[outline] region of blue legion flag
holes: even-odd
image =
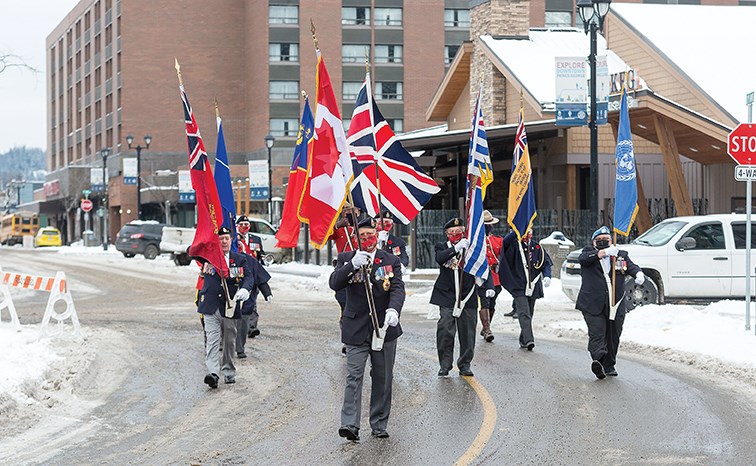
[[[614,219],[614,231],[627,237],[638,212],[637,198],[636,169],[627,103],[627,89],[623,86],[621,101],[616,150],[616,173]]]
[[[489,268],[487,260],[485,238],[485,228],[483,220],[483,201],[485,185],[493,181],[481,110],[479,105],[480,101],[480,92],[472,125],[468,161],[467,192],[467,238],[470,244],[466,251],[463,269],[465,272],[485,280],[488,278]]]
[[[520,241],[531,227],[536,216],[536,209],[529,152],[524,124],[524,111],[521,107],[515,142],[510,183],[507,220]]]
[[[222,225],[233,232],[231,250],[238,253],[238,238],[235,232],[236,213],[228,159],[222,127],[222,119],[217,115],[217,123],[218,135],[215,164],[214,178],[220,201],[223,213],[223,221]]]

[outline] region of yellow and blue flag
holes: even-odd
[[[636,169],[627,103],[627,89],[623,86],[621,101],[616,150],[616,175],[613,231],[627,237],[638,212],[637,198]]]
[[[222,127],[222,121],[219,115],[216,117],[217,123],[218,137],[216,151],[214,178],[223,214],[223,219],[222,226],[228,228],[232,233],[232,241],[231,250],[238,253],[238,241],[235,224],[236,220],[236,213],[227,152]]]
[[[508,223],[512,228],[519,240],[531,229],[536,215],[536,209],[531,165],[526,133],[524,123],[524,110],[521,107],[515,141],[509,191],[507,219]]]

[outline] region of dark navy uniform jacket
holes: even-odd
[[[351,260],[355,256],[355,251],[349,251],[338,254],[336,267],[329,278],[329,286],[335,291],[346,288],[347,299],[341,322],[342,343],[350,345],[360,345],[372,340],[373,325],[369,313],[369,309],[364,281],[360,281],[361,271],[353,267]],[[370,266],[370,278],[378,322],[383,327],[387,308],[394,308],[401,316],[401,311],[406,295],[402,278],[400,262],[397,257],[382,250],[376,250],[374,259]],[[402,333],[401,323],[394,327],[388,327],[385,337],[385,341],[391,341],[397,339]],[[390,272],[394,276],[388,277],[389,288],[386,292],[384,288],[384,279],[379,276],[382,274],[386,275]]]
[[[251,290],[249,299],[243,303],[241,314],[244,315],[251,315],[256,308],[256,304],[258,291],[265,297],[271,296],[272,292],[268,283],[271,277],[267,271],[257,259],[250,255],[246,255],[247,262],[251,270],[254,282],[254,284]]]
[[[384,244],[382,249],[398,257],[400,261],[405,267],[409,267],[409,258],[406,249],[407,244],[403,239],[390,233],[387,240],[386,244]]]
[[[525,273],[525,269],[522,264],[522,257],[519,250],[518,242],[523,245],[525,258],[527,262],[531,283],[541,272],[543,275],[534,286],[532,296],[537,299],[544,297],[542,281],[545,276],[551,278],[552,261],[550,257],[537,241],[531,239],[527,245],[518,240],[515,232],[510,232],[503,239],[502,251],[499,260],[499,275],[502,286],[514,297],[526,296],[527,279]]]
[[[489,298],[485,298],[485,288],[493,288],[492,280],[489,273],[489,281],[484,287],[478,287],[475,283],[475,277],[458,269],[456,270],[450,268],[453,259],[457,257],[457,252],[450,242],[442,242],[436,243],[435,247],[436,261],[440,266],[439,275],[434,285],[430,301],[431,304],[446,308],[454,308],[457,299],[454,274],[460,274],[461,295],[461,299],[465,299],[473,288],[477,288],[474,293],[463,305],[463,309],[477,309],[479,303],[478,298],[480,298],[480,303],[482,308],[489,308]]]
[[[198,312],[202,314],[211,315],[219,311],[224,315],[225,305],[225,299],[220,276],[218,272],[211,274],[205,274],[202,288],[199,292],[198,297]],[[254,286],[254,279],[252,271],[247,261],[247,257],[243,254],[229,252],[229,270],[235,272],[226,279],[230,299],[232,299],[239,288],[244,288],[251,292]],[[239,303],[236,303],[233,319],[238,319],[241,315]]]
[[[598,256],[598,250],[592,246],[587,246],[582,251],[579,257],[579,261],[581,268],[581,286],[576,303],[576,309],[592,315],[599,315],[608,309],[609,290],[604,277],[608,275],[611,283],[611,269],[606,275],[601,265],[601,260]],[[620,304],[617,309],[617,315],[624,314],[625,310],[624,294],[626,277],[630,275],[635,277],[642,269],[630,260],[626,251],[620,250],[615,263],[616,270],[615,303],[619,300]]]

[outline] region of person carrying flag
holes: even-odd
[[[506,234],[502,242],[502,250],[499,260],[499,278],[502,285],[513,297],[517,316],[521,330],[519,337],[519,347],[531,351],[535,346],[532,325],[532,321],[536,300],[544,296],[543,288],[550,286],[552,261],[548,254],[537,241],[532,238],[532,230],[528,229],[519,242],[515,231]]]
[[[233,361],[233,354],[235,346],[236,330],[235,320],[241,317],[241,309],[243,302],[249,299],[251,291],[254,286],[254,280],[246,255],[231,251],[232,235],[228,228],[222,227],[217,231],[224,259],[228,267],[229,276],[224,279],[221,275],[210,263],[200,259],[203,263],[201,274],[203,281],[202,288],[198,295],[198,313],[203,314],[206,338],[205,353],[205,361],[207,373],[203,381],[211,388],[217,388],[221,370],[226,384],[235,383],[235,367]],[[228,312],[227,302],[232,296],[234,308]],[[229,296],[227,297],[221,280],[225,280]],[[221,339],[223,349],[220,355]]]
[[[403,334],[399,319],[406,295],[402,278],[401,265],[397,257],[377,248],[376,224],[374,219],[367,218],[358,223],[358,232],[360,239],[360,250],[344,252],[338,255],[336,267],[329,279],[329,285],[334,291],[346,289],[347,298],[342,320],[341,337],[347,348],[347,373],[339,435],[351,441],[359,440],[362,386],[366,362],[369,356],[371,363],[370,425],[373,437],[388,438],[387,426],[391,407],[394,362],[396,354],[397,338]],[[369,298],[375,303],[375,317],[386,333],[381,350],[373,350],[372,343],[375,330],[371,316]],[[369,280],[372,296],[368,295],[365,280]]]
[[[394,216],[388,211],[383,211],[380,216],[376,216],[376,222],[378,234],[378,248],[397,256],[402,264],[404,273],[409,265],[409,257],[406,251],[406,242],[400,237],[393,235],[392,230],[394,223]]]
[[[271,277],[263,268],[265,254],[262,239],[258,236],[250,233],[251,221],[244,215],[237,217],[237,228],[239,252],[249,256],[255,279],[256,285],[251,297],[242,308],[242,317],[237,326],[237,357],[246,359],[245,347],[247,338],[254,338],[261,333],[258,327],[259,315],[257,308],[257,297],[258,291],[262,292],[264,299],[268,302],[272,302],[272,293],[268,282]]]
[[[503,238],[493,234],[493,226],[498,223],[499,219],[493,216],[488,210],[484,210],[483,214],[486,236],[486,256],[493,282],[494,295],[490,300],[488,309],[483,309],[479,310],[482,327],[480,334],[486,342],[493,342],[494,336],[490,328],[495,312],[496,300],[502,289],[500,279],[498,274],[499,270],[499,257],[501,253]]]
[[[455,339],[457,332],[460,348],[457,366],[461,376],[474,376],[470,366],[474,355],[478,300],[475,295],[480,298],[482,308],[487,312],[489,299],[486,293],[487,288],[492,288],[490,279],[484,284],[477,281],[474,275],[464,272],[462,262],[465,250],[469,245],[469,241],[464,237],[465,229],[463,220],[455,216],[443,226],[448,241],[435,243],[435,258],[441,269],[433,288],[430,303],[439,306],[440,316],[437,324],[436,343],[440,368],[438,372],[438,377],[447,377],[452,367]]]
[[[579,257],[581,269],[581,285],[575,308],[581,311],[588,328],[588,349],[592,359],[591,370],[598,379],[603,379],[607,376],[617,376],[615,364],[626,311],[624,296],[625,281],[627,276],[633,276],[636,284],[641,285],[645,282],[645,276],[640,267],[631,261],[626,251],[620,250],[612,242],[609,228],[602,226],[592,234],[592,245],[584,247]],[[610,304],[610,289],[614,289],[614,298]],[[616,306],[616,315],[612,318],[611,306]],[[614,264],[615,273],[612,273],[612,264]]]

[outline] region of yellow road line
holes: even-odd
[[[454,466],[464,466],[472,464],[474,460],[478,457],[492,436],[497,420],[497,412],[495,404],[490,394],[484,386],[478,380],[473,377],[462,377],[471,387],[476,393],[483,406],[483,410],[484,414],[482,423],[478,433],[469,447],[463,454],[454,464]],[[435,361],[436,359],[433,355],[410,348],[406,349],[411,351],[428,359]]]

